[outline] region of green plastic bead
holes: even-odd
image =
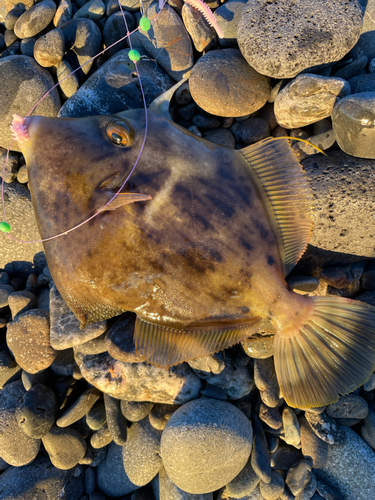
[[[141,30],[146,31],[150,30],[151,24],[148,18],[146,17],[142,17],[139,22],[139,26]]]
[[[0,229],[2,232],[9,233],[11,231],[11,227],[7,222],[3,221],[1,222],[0,223]]]
[[[130,60],[135,61],[139,61],[140,59],[140,55],[138,51],[134,50],[130,50],[128,54]]]

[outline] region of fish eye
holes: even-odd
[[[131,126],[126,123],[127,122],[121,121],[116,121],[108,125],[106,129],[107,134],[112,143],[119,146],[126,147],[130,146],[133,141],[134,137],[134,132]]]

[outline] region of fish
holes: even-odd
[[[112,200],[136,162],[145,135],[146,115],[143,109],[128,110],[109,116],[93,116],[80,118],[16,117],[12,126],[28,167],[29,185],[39,231],[44,240],[65,231],[64,236],[44,242],[47,263],[54,281],[66,303],[83,325],[113,317],[127,311],[136,313],[134,340],[136,350],[147,363],[165,368],[219,351],[245,340],[256,332],[263,318],[270,320],[275,330],[274,361],[281,394],[290,406],[301,408],[319,407],[332,403],[366,382],[375,369],[375,307],[342,297],[311,297],[294,293],[284,280],[305,250],[312,230],[311,192],[307,178],[287,141],[270,138],[238,150],[215,144],[198,137],[173,122],[169,112],[170,100],[181,82],[155,100],[147,111],[148,135],[136,169],[117,197]],[[99,214],[74,231],[67,230],[79,224],[100,210]]]

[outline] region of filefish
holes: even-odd
[[[44,243],[48,265],[55,284],[69,307],[83,325],[131,311],[137,314],[134,335],[135,348],[145,361],[157,366],[166,367],[219,351],[244,340],[256,332],[263,318],[270,319],[275,329],[274,360],[281,393],[290,406],[302,408],[317,407],[331,403],[364,383],[375,369],[375,308],[364,303],[340,297],[310,297],[297,294],[288,288],[285,277],[295,265],[306,248],[312,228],[310,187],[301,166],[287,142],[270,138],[240,150],[214,144],[198,137],[173,122],[169,113],[169,103],[178,84],[153,102],[148,110],[148,136],[138,164],[126,187],[100,214],[76,230]],[[119,189],[137,159],[145,132],[145,111],[136,108],[110,116],[95,116],[80,118],[16,117],[12,126],[28,166],[30,190],[41,238],[49,238],[80,223],[105,206]]]

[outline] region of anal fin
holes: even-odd
[[[283,337],[282,331],[275,336],[274,353],[275,369],[282,393],[289,406],[300,408],[320,407],[337,401],[340,395],[347,394],[366,382],[375,369],[375,307],[359,301],[337,297],[311,297],[315,303],[315,310],[311,318],[300,330],[296,335]]]
[[[246,324],[230,325],[223,326],[217,325],[211,326],[202,324],[201,326],[190,325],[183,330],[163,325],[156,324],[145,321],[137,317],[134,334],[134,340],[136,351],[149,363],[156,366],[167,368],[174,365],[214,353],[229,347],[245,339],[256,331],[260,322],[260,318],[249,318]]]

